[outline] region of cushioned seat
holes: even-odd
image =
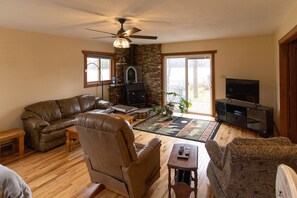
[[[32,193],[30,189],[23,179],[15,172],[12,170],[0,164],[0,197],[3,198],[32,198]]]
[[[87,165],[91,180],[94,183],[99,183],[103,185],[108,189],[116,192],[127,197],[136,198],[142,197],[148,189],[156,180],[160,175],[160,154],[161,140],[155,138],[151,140],[145,145],[135,143],[132,128],[126,120],[110,114],[99,114],[83,113],[78,116],[75,125],[77,129],[81,145],[83,149],[85,161]]]
[[[252,197],[259,198],[270,198],[275,196],[275,179],[278,165],[282,164],[286,164],[292,167],[296,172],[297,168],[297,147],[291,143],[289,139],[285,138],[270,138],[266,139],[260,138],[256,139],[236,138],[223,149],[214,140],[208,140],[205,145],[208,153],[210,157],[210,161],[207,168],[207,175],[216,198],[227,197],[234,198],[238,197],[243,198],[247,197],[248,198]]]

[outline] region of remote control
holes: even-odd
[[[177,158],[182,159],[188,159],[189,157],[190,156],[181,155],[177,155]]]
[[[185,150],[185,155],[188,156],[189,156],[190,152],[190,150]]]
[[[178,154],[181,155],[182,155],[183,151],[184,151],[184,147],[182,146],[181,146],[178,151]]]

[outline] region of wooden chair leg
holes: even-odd
[[[105,189],[105,186],[104,185],[99,183],[100,184],[94,184],[97,186],[95,186],[93,191],[92,192],[90,196],[90,198],[93,198],[103,190]]]

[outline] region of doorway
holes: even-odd
[[[280,75],[280,126],[279,135],[282,136],[288,137],[292,142],[297,143],[297,26],[296,26],[279,41],[279,53],[280,63],[279,67]]]
[[[187,112],[191,113],[209,115],[214,115],[214,101],[214,86],[211,85],[214,83],[214,78],[213,74],[214,66],[213,54],[191,54],[189,55],[181,55],[175,56],[173,55],[165,56],[163,61],[164,65],[164,70],[163,80],[164,78],[163,90],[166,90],[168,92],[175,92],[177,93],[187,100],[191,101],[192,105]],[[165,101],[171,100],[169,98],[165,98]]]

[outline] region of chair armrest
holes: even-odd
[[[140,143],[134,142],[134,145],[136,153],[137,153],[145,147],[146,146]]]
[[[237,137],[233,139],[232,142],[233,143],[237,145],[255,146],[287,146],[291,145],[291,141],[287,138],[286,137],[282,137],[264,138],[243,138]]]
[[[146,160],[150,158],[151,154],[156,150],[159,150],[161,145],[161,140],[157,138],[154,138],[143,147],[144,148],[140,150],[137,154],[137,159],[136,163],[137,165],[141,164],[146,161]]]
[[[223,169],[223,155],[222,150],[225,150],[221,148],[216,141],[212,140],[207,140],[205,144],[206,149],[212,162],[221,170]]]

